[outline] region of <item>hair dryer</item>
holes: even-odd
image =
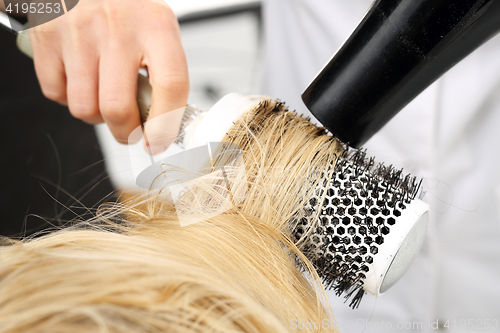
[[[500,31],[500,0],[377,0],[350,37],[305,91],[302,96],[304,103],[318,120],[334,135],[348,145],[358,148],[369,139],[406,105],[443,74],[477,48]]]

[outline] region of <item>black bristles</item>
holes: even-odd
[[[378,247],[384,243],[384,238],[390,233],[390,229],[406,205],[417,196],[422,182],[409,175],[403,175],[403,170],[395,169],[392,165],[376,164],[374,158],[367,158],[365,149],[345,151],[333,166],[333,176],[331,180],[326,180],[332,169],[327,169],[321,173],[323,180],[317,181],[313,197],[308,199],[306,205],[296,216],[297,221],[301,221],[301,233],[294,236],[297,241],[311,228],[315,229],[304,243],[302,249],[317,271],[326,289],[332,289],[338,296],[342,295],[352,308],[358,307],[364,294],[363,283],[378,252]]]
[[[344,152],[339,155],[335,165],[325,165],[323,170],[316,173],[319,177],[310,180],[314,187],[303,205],[289,222],[295,229],[292,234],[293,239],[315,268],[326,289],[331,289],[339,296],[343,296],[351,308],[357,308],[365,294],[363,287],[367,276],[373,274],[373,265],[376,261],[380,246],[386,242],[392,227],[403,220],[398,218],[411,200],[415,199],[420,191],[421,181],[409,175],[404,175],[402,169],[396,169],[393,165],[376,164],[374,157],[367,157],[364,149],[349,149],[344,145]],[[267,124],[276,117],[283,121],[284,132],[297,124],[301,128],[310,128],[313,124],[299,121],[305,118],[287,110],[284,102],[265,100],[256,106],[249,122],[240,125],[242,129],[250,129],[247,135],[250,142],[255,134],[268,128]],[[335,151],[331,154],[338,154],[338,140],[334,137],[330,137],[330,143]],[[312,154],[311,162],[326,158],[323,153]],[[323,135],[328,132],[321,127],[310,136]],[[304,264],[297,259],[297,264],[305,270]],[[282,143],[279,131],[276,144]]]

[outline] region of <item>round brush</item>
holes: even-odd
[[[290,223],[298,226],[293,233],[294,240],[302,246],[302,250],[314,266],[327,289],[334,289],[339,296],[344,294],[351,307],[357,307],[365,292],[378,296],[384,293],[402,277],[417,255],[423,243],[427,226],[429,206],[417,198],[420,190],[420,180],[390,166],[376,163],[373,158],[368,158],[364,150],[346,149],[334,165],[326,165],[321,175],[313,177],[314,195],[309,198]],[[212,109],[192,119],[183,137],[184,148],[191,149],[220,141],[239,116],[247,110],[251,104],[249,99],[238,94],[230,94],[221,99]],[[151,181],[141,184],[145,186],[153,186],[155,177],[159,173],[145,171]],[[288,112],[282,103],[277,105],[275,112]],[[169,157],[160,163],[170,164]],[[211,156],[210,160],[217,160],[216,156]]]
[[[357,307],[365,291],[377,296],[383,293],[402,276],[417,254],[424,238],[428,212],[428,206],[416,197],[420,185],[415,178],[405,176],[394,168],[376,164],[373,159],[368,159],[363,151],[353,150],[338,157],[336,165],[326,165],[322,178],[316,183],[315,194],[290,222],[299,225],[293,234],[297,241],[304,240],[303,234],[307,234],[303,250],[328,288],[334,288],[339,295],[345,293],[347,299],[351,299],[351,307]],[[249,108],[249,100],[235,93],[227,96],[220,101],[207,113],[200,113],[188,107],[185,112],[180,131],[183,135],[180,140],[185,149],[190,149],[207,143],[220,141],[239,115]],[[146,120],[150,103],[151,89],[147,79],[140,75],[138,82],[138,100],[142,121]],[[150,189],[161,170],[161,165],[169,162],[161,160],[152,165],[137,177],[137,185]],[[23,31],[18,36],[18,47],[28,56],[33,57],[27,32]],[[334,178],[329,179],[329,172],[333,171]],[[287,112],[278,108],[275,112]],[[212,147],[211,151],[216,151],[217,147]]]

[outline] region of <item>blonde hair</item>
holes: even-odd
[[[12,245],[0,247],[0,331],[6,332],[160,332],[288,332],[293,330],[290,323],[312,323],[316,331],[337,331],[332,325],[317,325],[325,319],[332,319],[318,276],[293,240],[294,218],[327,165],[333,165],[344,147],[308,120],[287,110],[281,102],[262,99],[231,128],[224,139],[241,147],[246,176],[243,200],[231,202],[231,210],[186,227],[180,227],[174,203],[165,194],[152,191],[112,207],[104,207],[94,220],[81,222],[72,227],[31,240],[11,241]]]

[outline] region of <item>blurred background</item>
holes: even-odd
[[[225,95],[232,92],[237,92],[244,95],[256,93],[259,81],[259,68],[260,32],[261,18],[260,11],[261,1],[249,0],[176,0],[168,2],[176,13],[180,23],[182,39],[189,65],[191,83],[190,102],[200,108],[210,107],[218,100]]]

